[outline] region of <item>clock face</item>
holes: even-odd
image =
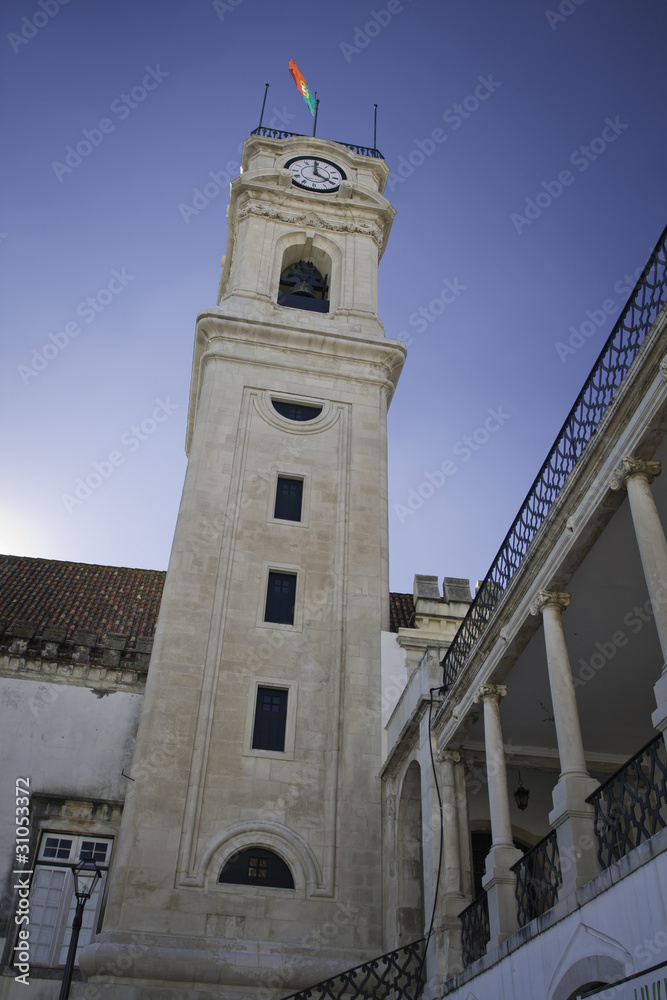
[[[338,190],[341,181],[346,179],[346,174],[342,169],[330,161],[317,157],[304,157],[293,158],[286,164],[286,168],[291,170],[293,177],[293,183],[297,186],[304,189],[319,192],[332,192]]]

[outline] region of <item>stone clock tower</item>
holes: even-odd
[[[245,143],[241,175],[231,185],[228,247],[222,266],[218,305],[201,313],[196,328],[187,440],[189,461],[159,622],[102,930],[80,959],[87,980],[76,994],[147,1000],[285,996],[384,951],[381,886],[380,745],[380,630],[388,628],[386,412],[404,360],[404,345],[386,338],[377,315],[377,270],[395,212],[381,193],[389,171],[383,160],[321,138],[251,136]]]

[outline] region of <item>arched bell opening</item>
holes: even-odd
[[[285,248],[282,257],[277,300],[280,305],[320,312],[329,312],[330,298],[329,280],[332,271],[331,258],[323,249],[314,245],[312,238],[289,245]]]
[[[329,312],[328,285],[328,275],[323,275],[312,261],[300,260],[286,266],[281,273],[278,297],[278,304],[295,308],[307,309],[312,311]]]

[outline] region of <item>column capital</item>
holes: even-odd
[[[473,700],[475,703],[481,700],[495,701],[497,704],[507,693],[507,686],[502,684],[482,684],[479,688]]]
[[[462,760],[462,756],[458,751],[446,750],[440,750],[436,752],[435,757],[436,762],[441,763],[458,763]]]
[[[553,606],[558,607],[562,613],[570,604],[571,600],[571,594],[556,591],[540,590],[537,597],[530,606],[530,611],[532,615],[536,616],[543,612],[546,607]]]
[[[652,461],[645,460],[631,456],[623,456],[621,463],[612,475],[609,481],[609,485],[612,490],[616,491],[626,488],[628,478],[634,475],[641,475],[645,477],[650,484],[661,472],[661,462],[656,460]]]

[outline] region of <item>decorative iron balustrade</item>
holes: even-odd
[[[495,607],[523,560],[531,543],[596,429],[606,409],[619,387],[667,298],[667,227],[663,232],[648,262],[535,480],[442,662],[445,689],[449,688],[464,669],[470,653],[489,621]]]
[[[282,1000],[418,1000],[423,985],[422,976],[425,955],[426,937],[347,970],[332,978],[290,995]]]
[[[562,884],[562,877],[556,831],[552,830],[549,834],[532,847],[511,869],[516,875],[516,887],[517,911],[519,926],[522,927],[538,916],[552,908],[558,900],[558,892]]]
[[[282,130],[260,126],[251,132],[252,135],[259,135],[265,137],[277,139],[281,139],[293,137],[312,138],[298,133],[294,133]],[[337,143],[360,155],[367,156],[375,158],[384,159],[380,151],[374,148],[347,143],[341,142]]]
[[[463,964],[466,968],[485,954],[490,937],[489,914],[487,893],[483,892],[465,909],[458,915],[461,922],[461,933],[462,955]]]
[[[667,749],[661,733],[648,743],[595,791],[586,801],[592,803],[595,809],[595,828],[598,841],[598,858],[601,868],[605,869],[667,826]]]

